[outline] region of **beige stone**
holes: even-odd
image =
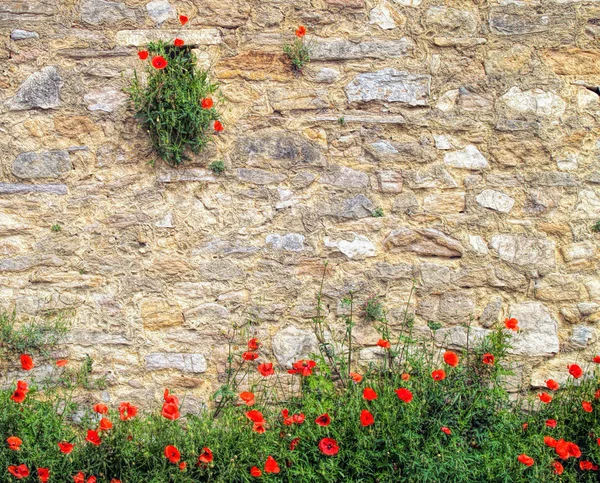
[[[184,321],[182,310],[176,304],[172,304],[163,299],[150,298],[142,301],[140,305],[140,314],[145,328],[151,330],[158,330],[182,325]]]

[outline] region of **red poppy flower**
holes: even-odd
[[[408,381],[410,378],[410,374],[406,373],[404,373],[401,375],[401,379],[404,381]]]
[[[184,471],[186,469],[187,465],[187,463],[185,462],[181,462],[179,465],[179,467],[180,471]]]
[[[108,407],[104,404],[101,403],[94,405],[93,409],[96,413],[104,415],[108,413]]]
[[[19,451],[22,444],[22,440],[16,436],[12,436],[6,439],[9,449],[10,449],[14,451]]]
[[[30,355],[26,354],[21,354],[20,359],[22,369],[26,371],[30,371],[34,366],[33,360]]]
[[[297,37],[302,38],[306,35],[306,28],[303,26],[299,26],[296,31],[295,34]]]
[[[583,372],[583,371],[580,366],[576,364],[574,364],[567,366],[568,369],[570,374],[576,379],[580,378],[582,376]]]
[[[326,413],[324,413],[316,418],[315,421],[316,424],[321,426],[324,427],[328,426],[331,422],[331,420],[330,416]]]
[[[558,441],[555,439],[549,436],[545,436],[544,439],[544,443],[548,446],[554,448],[556,448]]]
[[[174,46],[179,47],[185,46],[183,45],[185,44],[184,40],[177,38],[174,41]]]
[[[554,391],[558,390],[560,386],[559,385],[555,380],[551,379],[550,379],[546,381],[546,384],[547,388],[553,391]]]
[[[187,16],[183,15],[179,15],[179,20],[182,26],[186,24],[188,22],[189,18]]]
[[[598,466],[589,461],[583,460],[579,462],[579,465],[581,470],[586,471],[590,471],[590,470],[594,471],[598,470]]]
[[[380,339],[379,339],[376,345],[385,349],[389,349],[391,348],[391,344],[388,340]]]
[[[263,364],[259,364],[257,370],[258,368],[259,373],[264,377],[266,377],[270,376],[274,374],[273,363],[261,363]]]
[[[396,390],[395,391],[399,399],[406,403],[410,403],[413,399],[413,395],[411,391],[405,388],[400,388]]]
[[[251,410],[245,413],[246,417],[250,420],[255,423],[264,423],[265,421],[264,417],[260,411],[256,410]]]
[[[86,483],[97,483],[97,481],[96,477],[92,475],[93,476],[89,476]]]
[[[446,374],[444,370],[440,369],[432,372],[431,377],[436,381],[441,381],[445,379],[446,378]]]
[[[319,443],[319,448],[322,453],[328,456],[332,456],[336,455],[339,451],[339,447],[336,440],[329,438],[323,438]]]
[[[48,468],[37,468],[37,474],[39,479],[41,483],[47,483],[49,479],[50,473]]]
[[[371,412],[365,409],[364,408],[361,412],[360,419],[361,425],[364,427],[374,424],[374,417]]]
[[[522,428],[524,431],[528,429],[528,423],[523,423],[522,426]]]
[[[541,401],[546,404],[550,403],[552,400],[552,396],[546,393],[539,393],[538,396]]]
[[[289,416],[289,412],[287,409],[283,409],[285,410],[282,410],[283,421],[284,425],[293,425],[293,417],[291,417]]]
[[[179,405],[179,401],[177,397],[177,396],[174,395],[169,393],[169,389],[167,387],[164,392],[163,397],[165,403]]]
[[[363,392],[363,398],[366,400],[371,401],[377,399],[377,394],[373,389],[368,387],[369,388],[365,388]]]
[[[197,465],[206,464],[211,463],[213,460],[213,454],[211,450],[207,447],[204,447],[201,454],[199,455]]]
[[[64,454],[68,454],[67,455],[71,453],[74,447],[74,444],[67,442],[62,441],[64,442],[59,442],[57,443],[61,452]]]
[[[249,340],[247,344],[249,349],[252,350],[258,350],[261,344],[257,338],[253,338]]]
[[[23,403],[26,397],[28,391],[26,383],[24,383],[22,381],[18,381],[17,386],[17,388],[10,397],[10,399],[19,404]],[[19,385],[19,383],[23,383],[24,385],[25,389],[21,388],[23,387]]]
[[[535,463],[534,462],[533,458],[530,457],[525,454],[522,454],[518,456],[518,461],[523,464],[529,467],[533,465]]]
[[[358,384],[359,383],[363,380],[363,376],[357,373],[351,372],[349,374],[351,379],[356,383]]]
[[[252,429],[253,431],[258,433],[259,434],[264,434],[266,431],[266,429],[265,425],[266,421],[263,421],[259,422],[255,422],[253,425]]]
[[[246,361],[251,361],[256,360],[259,356],[259,354],[255,352],[251,351],[247,351],[242,354],[242,359]]]
[[[87,432],[86,441],[98,447],[101,443],[101,439],[99,437],[98,433],[94,430],[88,430]]]
[[[255,477],[259,477],[262,476],[262,472],[261,471],[258,467],[254,466],[250,469],[250,472],[251,476]]]
[[[171,445],[167,445],[164,449],[164,454],[167,459],[172,463],[175,464],[179,463],[181,456],[179,451],[175,446]]]
[[[593,362],[599,364],[600,364],[600,355],[596,355],[593,359]]]
[[[455,352],[451,351],[446,351],[443,356],[444,362],[450,366],[452,367],[456,367],[457,366],[459,362],[459,358],[458,356]]]
[[[244,400],[244,404],[248,406],[251,406],[255,404],[255,395],[251,392],[243,392],[239,395],[243,402]]]
[[[596,399],[600,399],[600,389],[596,391],[594,395],[595,400]]]
[[[137,407],[132,405],[128,402],[122,402],[119,406],[120,419],[124,421],[132,418],[136,416],[137,414]]]
[[[555,449],[556,454],[562,459],[566,460],[570,457],[580,458],[581,454],[580,448],[576,444],[561,439],[556,442]]]
[[[584,411],[589,413],[593,411],[593,409],[591,403],[586,401],[583,401],[582,403],[582,407]]]
[[[295,450],[295,449],[299,443],[300,442],[300,438],[294,438],[290,443],[290,449],[291,451]]]
[[[495,361],[495,358],[492,354],[488,353],[487,353],[482,356],[482,360],[483,364],[492,365],[493,365]]]
[[[216,120],[214,123],[213,127],[216,132],[221,132],[225,129],[224,128],[222,124],[219,120]]]
[[[121,481],[115,478],[111,479],[110,483],[122,483]]]
[[[305,416],[303,413],[293,414],[293,419],[294,423],[298,424],[302,424],[305,420]]]
[[[564,469],[563,465],[559,462],[558,461],[554,461],[553,463],[552,461],[552,466],[554,469],[553,473],[557,475],[561,475],[563,473]]]
[[[59,367],[65,367],[68,363],[68,359],[61,359],[56,361],[56,365]]]
[[[580,458],[582,453],[581,452],[580,448],[575,443],[569,442],[568,443],[568,450],[570,455],[575,458]]]
[[[288,373],[293,374],[299,374],[305,377],[312,375],[312,369],[316,366],[316,362],[311,360],[300,360],[293,363],[292,365],[293,369],[289,370],[288,369]]]
[[[547,419],[545,423],[547,427],[554,428],[556,428],[557,424],[557,421],[552,419]]]
[[[162,409],[161,413],[163,417],[172,421],[179,419],[180,415],[179,409],[177,405],[173,403],[164,403]]]
[[[519,330],[518,324],[518,320],[515,318],[509,318],[505,319],[505,327],[510,330],[515,331],[515,332]]]
[[[28,467],[24,464],[22,464],[18,466],[10,466],[9,465],[8,470],[14,477],[18,479],[22,479],[28,477],[30,473]]]
[[[167,67],[168,63],[165,58],[159,55],[152,57],[152,66],[158,70],[161,70]]]
[[[213,107],[213,102],[212,98],[204,98],[203,100],[202,98],[201,104],[202,108],[207,109],[209,109]],[[252,349],[254,350],[259,349],[257,345],[256,349]],[[252,339],[252,340],[256,341],[256,339]]]
[[[448,435],[451,435],[451,430],[447,427],[443,426],[442,428],[441,426],[441,431]]]
[[[148,58],[149,54],[149,52],[145,50],[143,50],[138,52],[138,56],[140,60],[145,60]]]
[[[267,460],[266,460],[264,469],[265,473],[279,473],[280,469],[276,461],[272,456],[268,456]]]
[[[74,483],[85,483],[85,476],[83,472],[80,472],[73,476]]]
[[[99,430],[103,431],[107,431],[111,429],[112,429],[113,425],[111,421],[109,419],[105,418],[101,418],[100,422],[99,423]]]

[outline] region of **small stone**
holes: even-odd
[[[488,161],[476,147],[472,145],[468,145],[462,150],[446,153],[444,157],[444,164],[457,168],[473,170],[484,170],[489,168]]]
[[[579,311],[583,316],[587,316],[600,312],[600,304],[593,302],[585,302],[577,304],[577,307]]]
[[[354,238],[352,241],[342,240],[332,240],[328,237],[324,237],[324,243],[326,247],[332,248],[336,248],[350,259],[363,259],[367,257],[372,257],[376,256],[376,249],[374,245],[366,236],[354,234]]]
[[[408,187],[412,189],[448,188],[457,188],[458,184],[443,166],[431,166],[423,169],[405,170],[402,171],[403,179]]]
[[[548,239],[528,237],[524,235],[498,234],[492,237],[490,241],[490,245],[497,253],[499,258],[510,264],[520,267],[529,271],[535,279],[539,275],[544,275],[553,271],[555,267],[555,243]]]
[[[556,160],[557,166],[559,170],[564,171],[570,171],[575,170],[579,167],[580,157],[575,153],[565,153]]]
[[[324,67],[311,74],[310,76],[314,82],[329,84],[333,83],[339,78],[340,74],[338,70],[328,67]]]
[[[8,183],[0,183],[0,194],[15,194],[38,193],[61,195],[67,195],[67,186],[63,184],[30,184]]]
[[[503,301],[501,297],[496,296],[487,304],[482,313],[479,319],[480,323],[486,328],[490,328],[498,322],[500,315]]]
[[[400,193],[402,190],[402,174],[397,171],[391,171],[388,170],[384,171],[379,171],[376,173],[377,183],[377,187],[378,191],[385,193]]]
[[[81,16],[81,20],[85,23],[93,25],[114,25],[124,21],[135,22],[137,16],[136,11],[128,7],[124,3],[102,0],[83,0],[80,7]]]
[[[163,24],[166,20],[177,18],[177,12],[175,8],[166,0],[154,0],[147,4],[146,7],[148,14],[159,26]]]
[[[229,319],[230,313],[228,309],[222,305],[215,303],[205,303],[186,311],[184,315],[185,325],[189,328],[199,330],[212,327],[215,321],[226,324]]]
[[[112,112],[125,106],[127,102],[127,97],[123,92],[107,87],[97,91],[84,95],[84,100],[88,105],[88,110],[93,111],[97,111]]]
[[[596,249],[593,243],[589,242],[581,242],[561,247],[561,251],[564,259],[569,264],[587,261],[595,256]]]
[[[574,214],[581,218],[596,220],[600,217],[600,195],[596,191],[588,190],[581,190],[579,193],[579,198],[575,209]]]
[[[35,152],[28,152],[18,155],[12,165],[12,173],[17,177],[23,179],[56,178],[61,178],[70,172],[73,168],[68,151],[62,150],[55,150],[37,153]]]
[[[466,10],[462,10],[440,6],[432,6],[425,13],[424,22],[429,28],[436,32],[441,32],[470,35],[475,33],[478,27],[477,16],[475,13]]]
[[[179,306],[170,304],[164,299],[147,298],[140,304],[140,313],[144,327],[149,330],[157,330],[182,325],[184,321],[183,314]]]
[[[581,321],[581,317],[580,313],[571,307],[570,307],[565,306],[560,308],[560,313],[564,319],[566,321],[572,324],[575,324]]]
[[[407,38],[402,38],[397,40],[385,40],[358,42],[354,42],[344,39],[321,39],[315,42],[311,54],[311,60],[326,61],[333,61],[372,58],[377,59],[400,58],[411,54],[415,47],[414,42]],[[387,69],[386,70],[393,71],[393,69]]]
[[[482,344],[487,336],[488,336],[493,332],[490,330],[477,327],[471,327],[467,328],[462,326],[454,326],[456,327],[444,328],[435,331],[434,338],[437,344],[446,348],[455,349],[463,349],[469,347],[474,347]]]
[[[568,340],[577,348],[582,349],[588,346],[589,342],[593,340],[594,336],[594,329],[590,327],[583,325],[577,325],[573,327],[571,338]]]
[[[152,371],[169,369],[173,369],[188,373],[203,373],[207,371],[207,362],[205,356],[202,354],[172,353],[153,353],[145,356],[146,369]]]
[[[371,272],[373,277],[382,280],[410,280],[415,278],[415,266],[408,264],[392,264],[382,262],[375,264],[375,269]]]
[[[16,41],[19,40],[23,40],[35,38],[39,38],[39,34],[37,32],[33,31],[29,31],[17,29],[16,29],[12,31],[10,35],[11,39]]]
[[[481,236],[475,235],[469,235],[469,242],[473,250],[480,255],[487,255],[489,252],[487,245],[485,241]]]
[[[317,339],[313,332],[305,331],[291,325],[277,332],[273,338],[272,343],[273,352],[278,362],[283,368],[290,369],[293,363],[301,359],[307,359],[318,350]]]
[[[390,12],[385,3],[384,3],[377,6],[371,10],[369,16],[370,24],[374,24],[378,25],[381,29],[386,30],[390,30],[396,28],[396,24]]]
[[[436,148],[440,150],[448,150],[452,149],[452,145],[450,141],[447,136],[443,135],[433,135],[434,139]]]
[[[511,197],[501,192],[489,189],[485,189],[480,194],[475,197],[476,202],[481,206],[487,208],[504,213],[509,213],[511,210],[515,202]]]
[[[508,312],[510,316],[518,320],[520,329],[518,336],[513,336],[510,342],[511,348],[508,349],[508,353],[533,357],[542,356],[550,356],[559,353],[558,325],[543,304],[538,302],[523,302],[525,303],[513,304]]]
[[[372,101],[399,102],[414,106],[425,106],[429,104],[430,85],[431,77],[427,75],[412,74],[394,69],[389,68],[370,73],[359,74],[347,85],[345,89],[349,102],[365,102]]]
[[[60,103],[60,90],[63,85],[63,81],[57,68],[53,66],[48,66],[30,76],[19,88],[15,96],[6,102],[7,107],[12,111],[17,110],[26,110],[35,108],[46,109],[50,109],[58,107]]]
[[[438,287],[447,287],[453,282],[453,271],[449,268],[445,266],[433,263],[423,263],[420,268],[423,285],[429,290]]]
[[[174,227],[173,222],[173,216],[172,212],[169,212],[161,219],[155,223],[155,226],[159,228],[172,228]]]
[[[565,274],[550,274],[535,281],[534,290],[535,298],[540,300],[549,301],[575,301],[580,300],[581,296],[580,291],[580,286],[574,278]]]
[[[335,203],[329,210],[331,215],[343,218],[355,219],[359,219],[368,217],[372,217],[372,214],[376,207],[374,205],[365,195],[359,194],[340,203]]]
[[[286,179],[285,175],[273,173],[266,171],[258,169],[249,169],[241,168],[237,170],[237,175],[240,180],[244,182],[251,183],[259,185],[264,185],[278,183]]]
[[[322,175],[319,181],[324,184],[347,188],[362,188],[367,187],[369,183],[369,179],[366,173],[342,166],[335,166],[330,173]]]
[[[519,87],[513,86],[503,95],[498,99],[497,108],[504,116],[510,119],[523,119],[529,116],[551,120],[557,119],[563,115],[566,109],[566,102],[562,100],[559,96],[551,92],[544,91],[538,88],[526,91],[522,91]]]
[[[403,226],[402,228],[394,230],[384,239],[383,244],[388,251],[396,248],[402,251],[407,251],[416,253],[422,256],[436,256],[449,258],[462,257],[464,250],[459,241],[435,229],[418,229],[414,230]]]
[[[450,193],[431,194],[426,196],[423,200],[423,209],[432,213],[447,214],[453,214],[465,212],[466,201],[464,192],[448,192]]]
[[[414,193],[410,192],[405,192],[395,198],[392,210],[395,213],[409,213],[413,210],[419,208],[419,203]]]
[[[305,237],[303,235],[296,233],[289,233],[285,235],[271,234],[266,237],[266,243],[272,246],[274,249],[279,250],[291,251],[296,252],[304,250],[304,241]]]
[[[314,110],[326,108],[330,106],[327,91],[323,90],[309,89],[297,89],[278,88],[269,90],[269,101],[272,108],[276,111],[305,110]]]
[[[245,272],[231,261],[227,260],[214,260],[214,261],[203,263],[199,265],[199,273],[202,279],[210,281],[222,281],[243,280],[246,276]]]

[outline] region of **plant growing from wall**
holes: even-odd
[[[130,85],[127,90],[134,108],[136,117],[149,135],[154,151],[171,166],[177,166],[189,159],[188,152],[200,153],[214,135],[224,130],[218,113],[211,96],[216,93],[218,86],[210,81],[207,71],[199,68],[191,46],[187,46],[182,39],[175,39],[172,44],[161,41],[151,42],[146,49],[137,53],[141,61],[147,61],[144,79],[135,71]]]
[[[300,73],[304,67],[311,59],[311,48],[310,44],[306,42],[305,38],[306,32],[306,28],[303,26],[299,26],[295,33],[296,37],[292,43],[284,44],[283,51],[291,61],[293,68],[296,72]]]

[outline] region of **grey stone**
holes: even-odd
[[[367,257],[372,257],[376,256],[376,249],[374,245],[366,236],[355,234],[352,241],[343,240],[333,240],[328,237],[324,237],[324,245],[329,248],[335,248],[351,259],[363,259]]]
[[[412,106],[425,106],[429,104],[430,84],[431,79],[429,75],[414,74],[390,68],[370,73],[359,74],[346,86],[345,91],[349,102],[366,102],[370,101],[399,102],[408,104]]]
[[[250,161],[269,161],[269,166],[275,162],[286,168],[296,168],[300,166],[323,166],[325,162],[320,149],[314,144],[299,136],[291,136],[287,132],[279,130],[270,131],[255,135],[247,135],[241,136],[237,139],[234,154],[235,159],[243,163]]]
[[[489,189],[485,189],[475,197],[476,202],[481,206],[487,208],[504,213],[509,213],[511,210],[515,202],[511,197],[501,192]]]
[[[168,43],[173,41],[175,37],[182,39],[186,45],[216,45],[222,43],[222,36],[219,30],[215,28],[208,28],[196,30],[166,30],[162,29],[140,30],[123,30],[116,33],[115,40],[116,44],[120,46],[128,46],[141,47],[146,46],[149,42],[161,40]],[[131,53],[127,48],[123,51]]]
[[[100,0],[83,0],[80,7],[81,19],[83,22],[91,25],[108,25],[112,26],[124,21],[135,22],[137,17],[135,10],[128,7],[123,2]]]
[[[420,229],[412,229],[407,227],[403,227],[392,231],[384,240],[383,245],[388,250],[397,249],[416,253],[422,256],[435,256],[449,258],[462,257],[464,249],[459,241],[438,230],[430,228]]]
[[[67,195],[67,186],[63,184],[30,184],[8,183],[0,183],[0,194],[16,194],[37,193],[41,193],[61,195]]]
[[[386,30],[391,30],[396,28],[396,24],[390,11],[385,4],[380,4],[374,8],[370,11],[369,16],[370,24],[374,24],[378,25],[381,29]]]
[[[398,150],[393,146],[393,144],[388,141],[384,140],[380,140],[370,144],[370,146],[374,152],[385,154],[397,154]]]
[[[343,201],[328,205],[325,211],[332,216],[351,219],[359,219],[369,217],[371,217],[373,212],[376,208],[372,202],[363,194],[360,194]]]
[[[392,208],[392,212],[397,213],[409,213],[419,207],[419,203],[414,193],[410,192],[406,192],[401,194],[395,198]]]
[[[434,338],[437,345],[447,348],[456,349],[461,349],[469,347],[475,347],[481,344],[492,331],[490,330],[477,327],[471,327],[468,329],[463,326],[457,326],[453,327],[439,329],[435,331]]]
[[[56,178],[61,178],[70,172],[73,168],[68,151],[61,150],[54,150],[39,153],[31,152],[21,153],[13,162],[11,172],[17,177],[23,179]]]
[[[594,337],[594,329],[590,327],[583,325],[577,325],[573,327],[572,334],[569,340],[575,347],[581,349],[585,348]]]
[[[327,67],[323,67],[318,70],[311,75],[311,77],[314,81],[319,83],[330,84],[335,82],[340,76],[340,72],[336,69]]]
[[[482,313],[479,319],[479,321],[483,327],[487,328],[491,327],[497,323],[501,312],[503,302],[501,297],[496,296],[487,304]]]
[[[600,304],[593,302],[582,302],[577,305],[577,307],[580,313],[584,316],[588,316],[596,313],[600,311]]]
[[[289,233],[285,235],[273,234],[266,236],[266,243],[270,245],[275,249],[279,250],[292,251],[296,252],[304,250],[304,241],[305,237],[303,235],[296,233]]]
[[[285,175],[270,172],[258,169],[249,169],[241,168],[237,170],[237,175],[240,180],[249,183],[260,185],[264,185],[278,183],[286,179]]]
[[[166,20],[177,18],[177,12],[175,8],[166,0],[154,0],[147,4],[146,7],[148,14],[157,25],[162,25]]]
[[[402,170],[403,179],[408,187],[412,189],[446,188],[457,188],[458,184],[443,166],[440,165],[436,166],[432,166],[422,169],[406,170]]]
[[[328,98],[328,92],[324,89],[301,89],[273,88],[268,91],[269,102],[274,111],[315,110],[331,107]]]
[[[460,35],[470,35],[476,32],[478,27],[477,16],[475,13],[466,10],[462,10],[440,6],[433,6],[426,11],[423,19],[424,23],[431,29],[436,32],[442,32]]]
[[[508,263],[527,270],[534,277],[552,272],[555,267],[555,243],[548,239],[528,237],[524,235],[500,234],[492,237],[490,241],[490,245],[497,253],[500,258]]]
[[[200,264],[199,271],[202,279],[212,281],[227,281],[245,279],[245,274],[239,267],[229,260],[216,260],[214,261]]]
[[[397,58],[407,56],[414,50],[415,46],[414,42],[407,38],[402,38],[397,40],[383,40],[359,42],[353,42],[343,39],[336,39],[318,40],[313,47],[311,55],[311,60],[327,61],[372,58],[378,59]]]
[[[53,255],[34,255],[30,256],[22,256],[11,258],[0,259],[0,272],[19,272],[26,271],[32,268],[39,266],[58,267],[64,265],[63,260]]]
[[[19,40],[23,40],[35,38],[39,38],[39,34],[37,32],[33,31],[29,31],[25,30],[16,29],[12,31],[10,35],[11,39],[16,41]]]
[[[425,289],[429,289],[437,287],[442,287],[447,288],[452,283],[454,275],[450,268],[442,265],[431,263],[423,263],[420,268],[422,281]]]
[[[367,187],[369,183],[369,179],[366,173],[343,166],[334,166],[328,173],[321,176],[319,181],[324,184],[347,188],[362,188]]]
[[[273,352],[278,362],[283,368],[290,369],[293,363],[301,359],[306,359],[310,357],[311,353],[315,353],[318,349],[316,336],[313,332],[305,331],[291,325],[277,332],[272,340],[272,346]]]
[[[386,170],[384,171],[379,171],[376,173],[377,185],[377,190],[386,193],[400,193],[402,190],[402,176],[401,172],[397,171]]]
[[[207,362],[205,356],[202,354],[174,353],[152,353],[145,356],[146,368],[151,371],[169,369],[173,369],[188,373],[203,373],[207,371]]]
[[[446,323],[468,323],[471,316],[474,316],[475,308],[475,302],[473,296],[470,292],[460,291],[449,291],[441,294],[439,298],[439,302],[436,320]]]
[[[455,151],[446,153],[444,157],[444,163],[452,167],[473,170],[483,170],[489,168],[489,164],[487,160],[475,146],[471,145],[467,145],[463,150]]]
[[[84,100],[87,105],[88,110],[93,111],[113,112],[125,106],[128,98],[124,93],[115,89],[108,87],[102,88],[104,89],[89,93],[84,96]]]
[[[411,280],[415,278],[415,266],[408,264],[391,264],[383,262],[380,262],[375,265],[374,270],[370,272],[372,277],[383,280]]]
[[[521,355],[534,357],[539,356],[550,356],[559,353],[558,325],[543,304],[538,302],[525,302],[517,304],[511,305],[509,312],[510,317],[518,319],[520,330],[518,334],[512,333],[512,338],[509,342],[512,347],[508,349],[509,353],[517,355]]]
[[[213,173],[207,169],[201,168],[175,169],[164,167],[162,167],[162,172],[158,173],[157,181],[163,183],[186,182],[200,181],[203,182],[216,182],[217,179]]]
[[[60,90],[63,85],[63,81],[56,66],[48,66],[30,76],[19,88],[15,96],[7,101],[6,104],[9,110],[26,110],[35,108],[46,109],[50,109],[58,107],[60,103]]]
[[[557,95],[551,92],[544,91],[538,88],[526,91],[522,91],[519,87],[513,86],[503,95],[497,100],[497,110],[506,117],[512,119],[521,119],[538,118],[550,120],[557,119],[563,115],[566,109],[566,102]]]
[[[544,171],[540,172],[529,174],[526,179],[527,182],[534,186],[545,186],[574,187],[580,185],[578,178],[572,174],[567,172],[555,172]]]
[[[557,30],[560,28],[566,28],[568,25],[569,16],[566,15],[558,16],[546,14],[525,14],[518,11],[505,11],[501,9],[492,8],[490,12],[489,17],[489,23],[491,31],[496,34],[503,35],[519,35],[541,33],[551,30]]]
[[[485,241],[481,236],[475,235],[469,235],[469,243],[474,251],[480,255],[487,255],[489,251],[487,245]]]

